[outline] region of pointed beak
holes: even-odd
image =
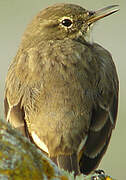
[[[110,5],[112,6],[108,6],[104,8],[100,9],[96,11],[89,11],[89,17],[87,21],[88,23],[88,25],[90,25],[95,22],[99,20],[112,14],[120,10],[117,8],[119,5]]]

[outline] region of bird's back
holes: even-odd
[[[87,157],[94,160],[99,155],[100,157],[95,160],[94,166],[98,164],[105,150],[101,153],[102,149],[107,147],[112,129],[115,125],[115,122],[117,110],[118,88],[118,80],[115,67],[110,54],[102,47],[96,44],[90,44],[80,41],[64,39],[64,40],[42,42],[36,46],[32,46],[26,49],[20,48],[16,56],[9,69],[6,82],[5,95],[5,111],[8,119],[17,128],[21,125],[27,127],[28,133],[35,143],[52,157],[63,155],[69,156],[77,152],[80,160],[80,166],[85,167],[83,164],[83,159]],[[93,169],[94,167],[90,167],[89,171]],[[81,168],[83,173],[85,168]],[[105,134],[102,138],[101,133]],[[100,142],[96,143],[98,139]],[[42,144],[38,141],[41,140]],[[26,134],[26,129],[24,131]]]

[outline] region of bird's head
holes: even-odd
[[[38,42],[44,40],[60,40],[65,38],[74,39],[75,39],[81,36],[86,40],[87,35],[90,31],[90,27],[97,21],[105,17],[118,11],[118,9],[111,10],[113,9],[111,8],[116,8],[117,6],[118,5],[114,5],[106,7],[97,11],[89,11],[77,5],[69,4],[57,4],[47,8],[42,11],[34,18],[32,22],[28,27],[24,35],[24,39],[28,39],[28,37],[30,41],[34,41]]]

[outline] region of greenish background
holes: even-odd
[[[37,0],[0,0],[0,91],[0,113],[3,118],[3,103],[4,89],[5,79],[9,65],[11,61],[16,54],[17,49],[21,39],[21,37],[27,25],[36,14],[42,9],[50,5],[55,3],[66,2],[75,3],[80,5],[88,9],[96,10],[103,7],[114,4],[120,4],[120,11],[115,14],[108,17],[98,22],[95,26],[93,32],[93,39],[97,42],[105,47],[112,53],[117,69],[120,81],[119,109],[117,125],[115,130],[114,130],[110,144],[106,154],[103,159],[99,167],[105,170],[109,174],[119,180],[126,180],[126,128],[126,76],[126,18],[126,0],[80,0],[68,0],[70,1],[64,0],[56,0],[52,1],[46,0],[47,1]]]

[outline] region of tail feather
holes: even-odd
[[[74,153],[70,155],[61,155],[57,156],[57,164],[59,168],[66,170],[70,172],[73,172],[74,170],[74,175],[75,175],[79,174],[79,165],[77,159],[77,155],[78,154]]]

